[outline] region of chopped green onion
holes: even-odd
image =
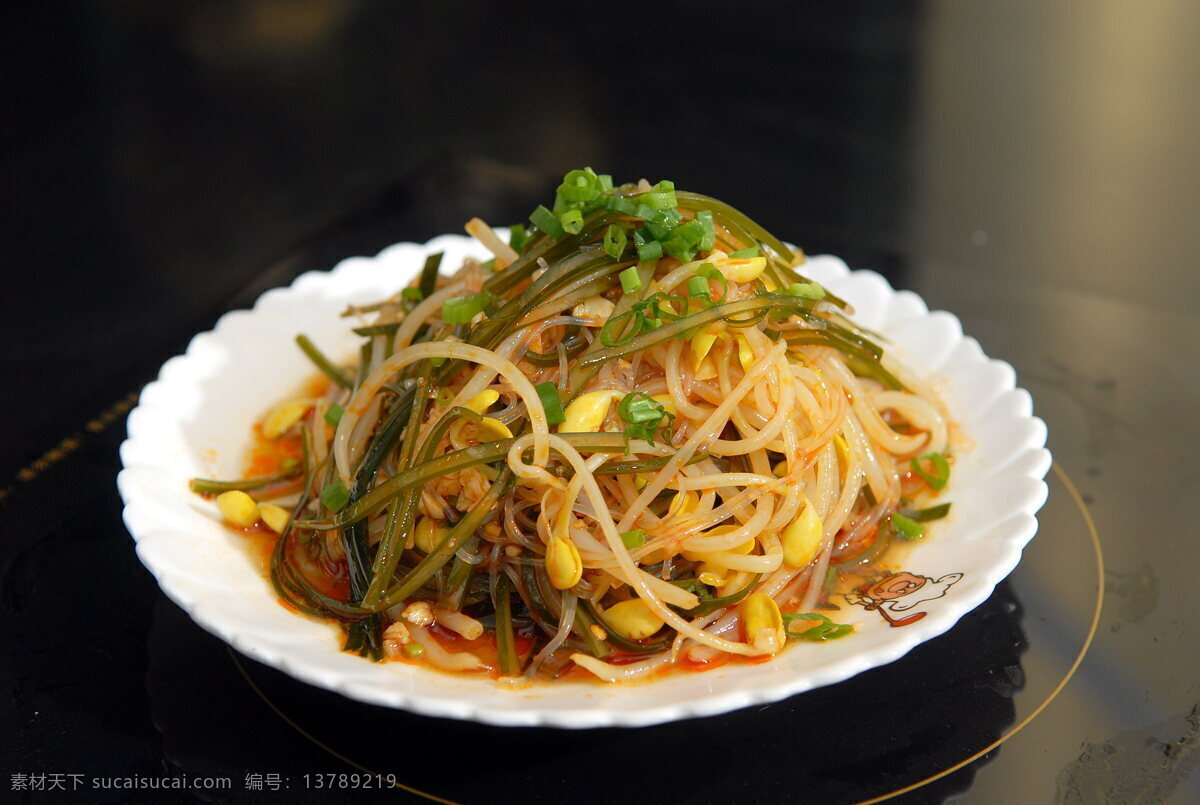
[[[626,548],[635,548],[643,546],[646,542],[644,529],[634,529],[634,530],[623,532],[619,535]]]
[[[761,251],[758,245],[753,246],[730,253],[728,258],[739,259],[752,258],[760,256]]]
[[[625,426],[624,433],[627,439],[641,439],[653,446],[658,429],[658,422],[648,422],[646,423],[638,423]]]
[[[613,182],[611,174],[599,174],[597,177],[601,190],[605,192],[613,190]]]
[[[673,415],[666,411],[664,405],[643,392],[632,392],[624,396],[618,406],[618,416],[628,424],[624,430],[626,436],[631,439],[642,439],[653,445],[655,436],[666,420],[667,425],[674,419]]]
[[[672,235],[683,217],[674,209],[658,211],[645,205],[640,205],[637,210],[636,215],[646,221],[645,227],[655,240],[664,241]],[[664,246],[664,251],[669,251]]]
[[[631,423],[641,423],[661,420],[665,415],[665,408],[662,404],[643,392],[633,392],[624,396],[618,406],[618,415],[625,421]]]
[[[630,267],[621,271],[618,275],[624,292],[627,293],[632,293],[640,290],[642,286],[642,282],[635,265]]]
[[[638,199],[640,203],[656,210],[667,210],[675,208],[677,204],[674,184],[667,180],[662,180],[650,191],[639,195]]]
[[[345,411],[344,407],[340,404],[334,403],[328,408],[324,414],[324,421],[333,427],[337,427]]]
[[[529,241],[525,227],[521,224],[515,224],[510,227],[510,240],[509,244],[512,249],[519,254],[522,252]]]
[[[603,189],[599,178],[591,168],[571,170],[567,173],[557,190],[557,195],[567,202],[583,203],[590,201],[600,194]]]
[[[663,252],[661,244],[655,240],[651,240],[637,245],[637,251],[639,260],[643,262],[655,259],[661,258]]]
[[[913,472],[923,479],[929,486],[936,490],[944,489],[950,478],[950,468],[946,457],[940,453],[929,453],[910,460],[910,466]],[[934,472],[930,472],[922,465],[926,462],[932,463]]]
[[[920,510],[904,510],[903,513],[906,517],[917,522],[926,522],[935,521],[943,518],[950,512],[951,504],[948,502],[939,505]]]
[[[570,234],[577,234],[581,231],[583,223],[583,217],[580,209],[568,209],[558,215],[558,219],[564,231]]]
[[[728,293],[728,282],[724,276],[716,267],[709,263],[702,263],[695,271],[696,276],[711,281],[717,282],[721,287],[721,295],[715,304],[719,304],[725,301]],[[706,292],[705,298],[707,301],[708,297]]]
[[[492,295],[485,291],[478,294],[452,298],[445,301],[442,306],[442,318],[446,323],[457,324],[467,324],[478,314],[482,312],[492,301]]]
[[[412,302],[419,302],[424,299],[424,295],[419,287],[407,287],[401,290],[401,299]]]
[[[559,392],[554,383],[548,381],[536,385],[535,389],[546,413],[548,425],[557,425],[565,421],[565,415]]]
[[[678,225],[672,236],[685,238],[688,244],[694,246],[698,246],[705,237],[705,228],[702,221],[698,219],[694,219]]]
[[[818,613],[786,613],[782,615],[786,635],[796,639],[817,642],[822,642],[843,637],[853,632],[853,626],[849,624],[837,624],[827,617]],[[790,627],[794,621],[816,622],[803,631],[793,631]]]
[[[815,282],[797,282],[792,284],[783,292],[789,295],[810,299],[821,299],[825,297],[826,293],[824,288]]]
[[[566,233],[558,218],[549,210],[544,205],[539,205],[530,216],[530,221],[549,236],[555,239],[562,238]]]
[[[337,512],[346,506],[349,501],[349,493],[342,481],[337,480],[322,491],[321,496],[321,500],[324,505],[333,512]]]
[[[623,253],[627,244],[628,239],[624,228],[616,224],[610,224],[605,232],[604,241],[604,248],[606,253],[614,259],[619,259]]]
[[[923,536],[924,530],[921,524],[899,513],[894,513],[889,518],[892,527],[897,536],[910,541],[916,540]]]
[[[698,245],[701,252],[709,252],[715,247],[716,241],[716,237],[712,212],[709,210],[701,210],[696,213],[695,220],[699,221],[703,229],[704,233]]]
[[[659,236],[664,251],[669,254],[685,262],[692,259],[706,235],[703,224],[698,220],[692,220],[678,225],[665,237]],[[649,221],[646,227],[650,227]]]
[[[637,204],[628,198],[617,196],[609,196],[605,198],[604,205],[607,209],[624,215],[635,216],[637,208]]]
[[[416,642],[406,644],[403,648],[406,654],[411,658],[418,658],[422,656],[424,652],[424,647]]]
[[[708,299],[710,295],[710,289],[708,279],[698,276],[692,276],[687,282],[687,286],[689,297]]]
[[[639,218],[648,221],[656,216],[659,211],[643,203],[637,205],[634,215]]]
[[[684,220],[682,215],[677,209],[670,209],[659,212],[655,217],[656,221],[666,221],[672,228],[677,226]]]

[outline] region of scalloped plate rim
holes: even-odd
[[[932,612],[915,628],[889,631],[893,639],[869,646],[839,661],[805,670],[788,680],[760,688],[739,687],[725,692],[628,711],[604,706],[537,708],[536,699],[521,706],[495,706],[503,691],[493,689],[491,696],[422,696],[418,686],[438,688],[448,675],[419,669],[387,690],[364,678],[385,667],[343,654],[344,659],[364,665],[362,672],[335,674],[306,658],[306,645],[273,646],[252,632],[213,614],[214,609],[184,594],[186,580],[171,574],[171,568],[155,564],[151,547],[157,537],[174,529],[141,506],[135,471],[146,463],[126,463],[130,455],[152,455],[133,430],[119,448],[123,466],[116,483],[125,505],[123,519],[134,540],[139,558],[156,578],[163,592],[199,625],[246,655],[306,682],[363,702],[433,716],[476,721],[498,726],[549,726],[573,728],[652,725],[688,718],[714,715],[758,704],[764,704],[845,680],[866,670],[893,662],[917,646],[949,630],[960,618],[980,605],[1019,562],[1024,548],[1037,532],[1036,514],[1047,498],[1044,477],[1052,462],[1045,446],[1046,424],[1031,414],[1011,418],[1037,422],[1040,438],[1031,439],[1007,461],[1008,465],[1033,455],[1032,468],[1015,476],[1037,481],[1036,490],[1008,512],[1009,519],[1024,513],[1023,527],[1004,540],[993,540],[1001,553],[950,599],[955,605]],[[328,271],[307,271],[297,276],[289,286],[265,291],[250,309],[231,310],[219,318],[212,329],[194,335],[183,354],[171,357],[141,393],[171,399],[172,387],[200,381],[187,372],[205,350],[220,346],[220,336],[239,320],[248,321],[272,305],[282,305],[299,294],[335,287],[340,275],[454,246],[466,247],[473,242],[465,236],[447,234],[424,243],[402,242],[386,247],[374,257],[348,257]],[[832,272],[835,281],[869,283],[885,295],[888,306],[898,297],[914,309],[902,322],[939,317],[950,322],[957,337],[947,356],[963,341],[978,353],[970,365],[994,365],[1008,380],[995,398],[1021,389],[1015,382],[1016,372],[1008,363],[987,357],[976,341],[964,333],[959,318],[946,311],[931,311],[918,293],[894,289],[881,274],[868,270],[851,270],[839,258],[823,255],[808,258],[820,277]],[[139,402],[126,421],[134,426],[142,412],[152,419],[154,406]],[[767,665],[783,664],[798,652],[793,649]],[[690,676],[700,680],[716,670]],[[534,693],[553,686],[533,686]],[[420,267],[415,263],[406,269],[414,273]],[[647,682],[630,687],[638,688],[659,683]],[[191,497],[185,488],[179,498]]]

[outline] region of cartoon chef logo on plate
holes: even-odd
[[[944,596],[950,587],[963,577],[963,573],[951,573],[936,579],[903,571],[888,576],[853,593],[846,594],[845,599],[849,604],[862,606],[868,610],[877,611],[893,628],[909,625],[925,618],[926,611],[910,612],[914,607]]]

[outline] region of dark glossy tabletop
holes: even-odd
[[[452,802],[856,802],[911,788],[897,802],[1200,802],[1200,611],[1194,502],[1200,495],[1200,315],[1200,186],[1199,5],[1168,2],[1069,6],[1031,2],[878,4],[800,11],[781,3],[578,5],[229,0],[200,3],[30,3],[10,12],[4,34],[7,145],[0,465],[0,801],[342,802],[365,798],[418,802],[411,790],[351,790],[342,775],[371,771]],[[567,169],[587,164],[620,177],[666,178],[732,202],[810,253],[835,253],[956,314],[989,355],[1011,362],[1049,429],[1050,497],[1021,565],[980,609],[895,663],[773,705],[692,722],[635,730],[509,730],[430,719],[352,703],[234,654],[165,598],[133,552],[114,485],[125,414],[162,363],[223,314],[303,272],[400,242],[456,231],[474,213],[498,224],[522,219]],[[114,789],[128,779],[182,783],[180,791]],[[208,791],[199,778],[229,781]]]

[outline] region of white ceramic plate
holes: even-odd
[[[423,245],[400,243],[374,257],[343,260],[333,271],[304,273],[289,287],[268,291],[250,311],[230,311],[213,330],[195,336],[184,355],[169,359],[130,415],[118,486],[125,503],[124,518],[141,558],[169,597],[202,626],[247,655],[305,681],[365,702],[427,714],[505,725],[549,725],[574,728],[659,723],[765,703],[835,682],[897,659],[918,644],[940,634],[983,601],[1016,564],[1037,526],[1035,514],[1048,496],[1044,477],[1050,466],[1045,424],[1033,416],[1031,395],[1016,386],[1012,366],[986,357],[975,340],[964,336],[955,315],[930,311],[915,293],[893,290],[881,276],[867,271],[849,271],[841,260],[827,256],[811,257],[802,271],[853,303],[858,323],[885,335],[898,356],[918,370],[937,378],[954,418],[974,445],[956,458],[952,481],[942,497],[953,502],[952,514],[909,552],[904,566],[924,585],[917,591],[868,610],[866,601],[843,609],[837,619],[857,624],[855,635],[825,644],[796,642],[776,660],[758,665],[729,665],[703,673],[678,673],[654,682],[619,687],[593,683],[557,683],[512,690],[489,679],[451,676],[404,663],[374,663],[340,652],[337,627],[285,611],[235,535],[220,524],[214,505],[188,492],[191,477],[239,477],[252,424],[276,401],[314,372],[292,340],[302,330],[332,357],[352,356],[358,339],[337,315],[349,302],[365,303],[393,293],[418,271],[426,254],[444,249],[446,267],[481,249],[465,236],[443,236]],[[886,617],[909,625],[891,627]]]

